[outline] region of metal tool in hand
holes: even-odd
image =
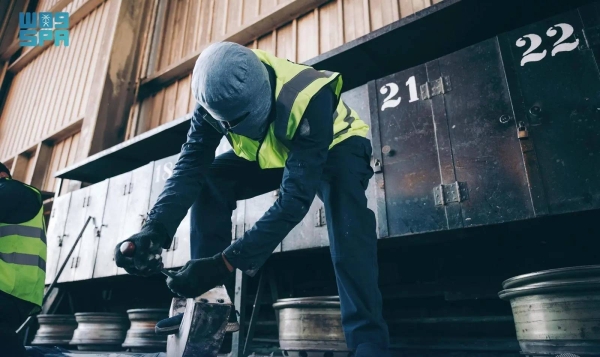
[[[177,332],[169,336],[167,342],[167,357],[217,357],[225,336],[228,323],[229,315],[236,312],[224,286],[218,286],[198,297],[186,299],[186,304],[181,304],[181,299],[173,299],[170,313],[171,317],[184,312],[183,319]]]
[[[177,332],[169,336],[167,344],[167,357],[192,357],[197,356],[216,357],[222,344],[226,331],[229,316],[234,310],[230,299],[224,286],[219,286],[194,299],[186,299],[186,305],[181,305],[177,303],[180,299],[174,299],[170,313],[171,317],[180,313],[185,313],[182,322]],[[125,256],[132,257],[136,249],[134,242],[123,242],[119,248],[120,252]],[[161,267],[161,273],[171,277],[175,274]]]
[[[119,248],[120,251],[124,256],[129,257],[133,257],[136,248],[134,243],[129,241],[125,242],[123,242]],[[161,266],[160,271],[160,272],[165,275],[172,278],[176,275],[172,272],[167,270],[162,267]],[[159,259],[160,255],[156,254],[155,259]]]

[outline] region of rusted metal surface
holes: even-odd
[[[33,341],[31,343],[32,345],[61,346],[67,346],[71,340],[74,332],[77,327],[77,323],[74,315],[38,315],[37,319],[40,326]]]
[[[78,350],[89,351],[117,351],[122,350],[121,346],[125,339],[129,323],[127,316],[119,313],[99,313],[91,312],[89,313],[76,313],[75,316],[78,326],[70,343],[72,345],[77,345]]]
[[[167,336],[155,334],[155,326],[158,321],[168,317],[168,309],[133,309],[127,311],[131,325],[130,329],[127,332],[126,338],[122,346],[133,352],[158,352],[166,350]]]
[[[233,306],[224,286],[219,286],[196,298],[184,300],[183,299],[174,299],[171,306],[170,315],[171,317],[184,311],[184,316],[179,331],[175,334],[168,336],[167,345],[167,356],[172,357],[216,357],[222,344],[230,312],[233,313]],[[185,300],[185,308],[182,306]]]
[[[498,294],[503,300],[510,300],[513,313],[517,335],[522,352],[526,353],[544,355],[555,355],[559,353],[572,353],[584,356],[597,354],[600,349],[600,266],[583,266],[578,267],[559,269],[528,274],[509,279],[503,283],[505,289]]]
[[[295,298],[277,300],[273,307],[279,315],[279,341],[282,350],[297,353],[310,351],[331,352],[348,352],[342,328],[340,305],[338,296],[323,297]]]
[[[514,78],[510,88],[518,121],[527,129],[528,139],[521,141],[523,146],[529,141],[530,145],[522,149],[527,162],[528,175],[532,192],[532,200],[536,209],[556,214],[600,207],[600,119],[600,91],[600,77],[598,73],[598,52],[599,44],[596,40],[600,19],[598,15],[599,4],[597,2],[579,10],[565,13],[514,31],[500,37],[503,42],[506,64]],[[537,57],[524,53],[533,44],[528,38],[542,41],[533,53],[538,53]],[[528,45],[518,48],[519,40],[524,40]]]

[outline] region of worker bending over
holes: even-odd
[[[175,167],[141,231],[126,240],[136,244],[135,256],[125,257],[119,249],[123,241],[115,249],[116,263],[131,274],[148,275],[158,271],[161,261],[154,258],[170,245],[177,228],[191,207],[191,259],[167,284],[173,292],[183,297],[196,297],[225,282],[236,268],[253,276],[285,237],[306,215],[317,194],[325,206],[331,254],[339,292],[343,327],[348,347],[356,350],[355,357],[388,356],[389,335],[387,326],[382,316],[382,300],[378,284],[377,241],[375,215],[367,206],[365,191],[373,172],[370,165],[371,145],[366,137],[369,127],[340,98],[342,82],[341,74],[317,70],[282,59],[260,50],[251,50],[238,44],[223,42],[214,44],[201,53],[195,65],[191,86],[196,105],[187,138]],[[280,188],[280,193],[276,202],[244,237],[231,244],[231,216],[238,200],[245,200]],[[225,134],[233,149],[215,158],[215,150]]]
[[[25,348],[15,332],[31,313],[38,312],[41,306],[44,292],[45,276],[46,242],[41,192],[33,187],[12,179],[10,171],[0,162],[0,356],[20,357],[25,355]]]

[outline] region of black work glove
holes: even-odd
[[[191,260],[186,263],[176,274],[173,278],[167,277],[167,284],[172,292],[182,297],[189,298],[197,297],[214,288],[225,283],[226,279],[232,274],[228,269],[222,257],[221,253],[210,258]]]
[[[125,269],[128,273],[133,275],[148,276],[157,273],[163,267],[161,254],[164,242],[168,240],[168,235],[166,231],[160,224],[149,222],[142,227],[140,232],[121,242],[115,247],[115,261],[117,266]],[[124,256],[120,250],[120,246],[125,242],[132,242],[135,246],[135,250],[132,257]]]

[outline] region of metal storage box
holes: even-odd
[[[411,234],[493,224],[555,214],[600,208],[600,80],[593,47],[579,11],[573,11],[491,39],[430,62],[369,83],[375,167],[377,179],[379,229],[381,238]]]

